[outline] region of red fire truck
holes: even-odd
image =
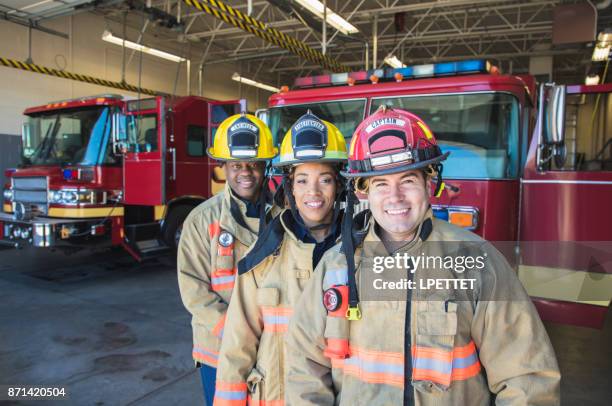
[[[191,209],[217,191],[224,181],[215,177],[215,165],[206,154],[208,140],[223,119],[246,108],[244,101],[219,102],[193,96],[172,98],[159,96],[146,99],[128,100],[118,95],[100,95],[57,102],[27,109],[23,132],[23,163],[16,169],[6,170],[6,176],[10,182],[5,187],[3,195],[4,213],[0,213],[0,243],[17,247],[29,246],[62,248],[103,244],[121,245],[136,259],[177,245],[183,221]]]
[[[612,110],[612,85],[584,86],[543,86],[537,93],[534,77],[503,75],[485,61],[473,60],[399,68],[297,78],[293,89],[284,88],[269,98],[269,109],[258,113],[267,119],[273,134],[279,141],[291,124],[308,109],[339,127],[348,141],[359,122],[383,104],[410,111],[421,117],[432,128],[443,151],[452,153],[444,165],[444,178],[453,187],[433,202],[435,216],[471,230],[500,246],[516,269],[544,319],[572,324],[597,327],[602,325],[612,297],[612,146],[612,120],[606,120],[606,113]]]

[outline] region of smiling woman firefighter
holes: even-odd
[[[212,197],[194,209],[185,221],[178,249],[178,279],[182,301],[192,316],[193,340],[193,357],[200,370],[207,405],[211,405],[214,397],[216,367],[226,313],[234,285],[237,264],[254,242],[269,216],[271,199],[267,199],[267,180],[265,174],[266,164],[277,155],[278,150],[274,145],[270,130],[260,119],[248,114],[237,114],[224,120],[216,131],[213,146],[207,151],[210,157],[221,162],[227,181],[224,191]]]
[[[534,307],[513,270],[497,249],[473,233],[433,217],[430,201],[434,180],[437,194],[442,188],[442,161],[446,159],[428,126],[418,117],[408,112],[384,106],[357,126],[351,141],[347,187],[347,210],[342,228],[342,247],[328,251],[317,267],[312,280],[305,289],[295,309],[308,309],[294,314],[286,339],[287,374],[286,405],[304,406],[401,405],[554,405],[559,404],[560,375],[551,343]],[[485,268],[462,272],[437,265],[417,267],[415,260],[446,256],[484,257]],[[399,255],[413,259],[409,266],[390,265],[384,273],[374,273],[370,264],[378,259],[385,263]],[[367,195],[370,210],[351,216],[354,201],[353,182],[361,193]],[[371,282],[395,282],[405,277],[412,284],[400,291],[394,287],[384,291]],[[457,283],[448,285],[442,282],[465,282],[473,278],[474,285],[462,291]],[[429,290],[430,282],[441,287]]]
[[[294,310],[294,306],[324,252],[336,244],[338,239],[342,214],[340,210],[344,187],[339,172],[347,159],[345,139],[336,127],[309,112],[296,121],[282,142],[279,162],[274,165],[283,169],[283,181],[276,195],[277,204],[289,207],[273,220],[239,265],[239,274],[228,313],[220,355],[215,401],[216,406],[247,404],[247,397],[254,404],[282,405],[284,401],[284,387],[286,366],[284,362],[284,335]]]

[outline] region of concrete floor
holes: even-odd
[[[65,385],[70,389],[69,401],[39,402],[35,404],[82,405],[203,405],[200,381],[191,361],[191,341],[190,318],[180,302],[176,280],[174,260],[169,255],[139,265],[121,251],[82,252],[71,256],[43,251],[19,251],[0,249],[0,385]],[[563,404],[612,405],[612,314],[608,314],[606,327],[603,331],[549,324],[547,328],[555,347],[563,375],[562,390]]]

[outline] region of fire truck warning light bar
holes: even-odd
[[[344,73],[322,75],[297,78],[293,85],[298,88],[322,87],[371,82],[376,83],[379,81],[390,81],[394,80],[399,82],[405,79],[415,79],[420,78],[475,73],[498,73],[498,69],[485,60],[466,60],[464,61],[450,62],[422,65],[418,65],[399,68],[390,68]]]

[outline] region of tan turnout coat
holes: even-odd
[[[240,264],[233,297],[228,310],[228,319],[219,358],[214,406],[239,405],[254,405],[280,406],[284,404],[286,365],[284,341],[290,319],[296,310],[294,306],[313,273],[312,267],[314,243],[306,243],[297,238],[288,222],[291,218],[291,212],[287,209],[269,225],[265,233]]]
[[[555,405],[560,403],[560,374],[554,352],[546,332],[536,311],[515,274],[503,256],[490,244],[471,233],[440,220],[428,219],[420,226],[417,239],[399,250],[413,255],[433,255],[435,249],[422,241],[469,241],[478,243],[486,256],[486,272],[476,275],[477,281],[470,300],[453,301],[457,293],[451,289],[432,292],[412,292],[422,299],[412,300],[407,307],[407,300],[360,301],[362,319],[350,322],[345,318],[333,319],[322,304],[324,292],[331,287],[347,283],[347,262],[337,246],[326,252],[296,307],[287,338],[288,375],[286,400],[288,405],[302,406],[307,405],[404,405],[407,398],[413,398],[414,405],[488,405],[494,402],[501,405]],[[381,244],[371,220],[364,239],[356,248],[357,281],[363,278],[360,259],[382,254],[372,246]],[[350,357],[330,359],[323,354],[330,340],[348,338]],[[467,278],[472,274],[419,269],[414,274],[414,282],[433,278]],[[409,307],[409,327],[405,326]],[[387,270],[379,275],[385,279]],[[358,285],[363,294],[366,287]],[[404,366],[411,365],[411,372]]]
[[[255,242],[259,225],[259,219],[246,217],[246,204],[235,196],[227,183],[224,191],[203,202],[193,210],[185,220],[179,245],[177,262],[179,286],[182,300],[186,308],[192,315],[193,343],[193,357],[195,361],[213,367],[217,366],[218,358],[228,305],[232,294],[238,262],[246,253],[249,246]],[[240,225],[231,214],[230,205],[232,199],[237,204],[248,229]]]

